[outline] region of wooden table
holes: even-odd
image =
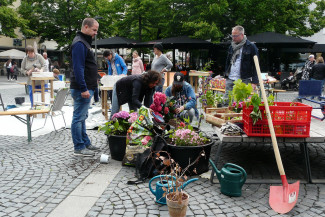
[[[323,127],[312,122],[310,132],[310,137],[306,138],[298,138],[278,137],[277,140],[278,143],[299,143],[301,151],[303,155],[305,163],[306,175],[306,179],[308,183],[313,183],[311,172],[309,156],[309,152],[307,146],[310,143],[325,143],[325,132]],[[272,143],[271,137],[249,137],[245,134],[240,136],[229,136],[221,134],[220,128],[214,126],[213,128],[220,140],[218,146],[217,151],[214,162],[216,166],[220,156],[222,148],[224,145],[236,143],[238,144],[247,143]],[[216,171],[212,170],[210,180],[212,184],[215,176],[215,172]],[[265,184],[265,180],[261,182]],[[255,181],[252,183],[260,183]]]
[[[42,114],[48,113],[50,111],[47,109],[45,110],[26,110],[18,111],[20,110],[14,111],[16,110],[10,111],[12,110],[6,111],[0,111],[0,115],[10,115],[16,117],[18,120],[27,125],[28,142],[30,142],[32,139],[31,132],[31,128],[30,117],[31,115]],[[24,119],[16,115],[26,115],[26,119]]]
[[[102,113],[105,117],[106,120],[108,120],[108,111],[109,107],[107,101],[107,91],[109,90],[113,90],[113,87],[108,87],[100,86],[101,93],[102,109]]]
[[[194,90],[196,94],[198,91],[198,80],[200,76],[206,77],[211,75],[210,74],[209,72],[208,72],[192,71],[189,72],[190,84],[194,86]]]
[[[32,90],[33,94],[37,91],[41,91],[41,97],[42,103],[45,103],[45,90],[50,90],[51,103],[52,101],[53,103],[54,98],[53,83],[54,77],[31,77],[32,83]],[[35,86],[36,81],[41,81],[41,89],[36,89]],[[50,84],[50,88],[45,88],[45,81],[46,81],[49,80]],[[34,98],[33,101],[35,102]]]

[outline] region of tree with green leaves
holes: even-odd
[[[30,26],[37,34],[41,38],[40,41],[49,40],[55,40],[58,44],[58,48],[68,48],[72,41],[77,31],[81,31],[81,25],[84,18],[100,16],[102,19],[98,20],[99,24],[99,34],[104,31],[106,36],[113,30],[110,28],[111,24],[111,19],[110,15],[112,12],[110,2],[106,0],[49,0],[45,1],[37,0],[23,0],[19,8],[19,12],[22,17],[30,20]]]
[[[14,0],[0,0],[0,34],[6,36],[14,38],[17,37],[17,36],[14,31],[17,27],[19,27],[21,32],[24,34],[34,35],[36,33],[28,28],[28,20],[26,19],[21,18],[14,8],[13,7],[12,3],[13,4]]]

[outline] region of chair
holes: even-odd
[[[2,107],[4,112],[5,110],[6,112],[6,109],[3,102],[1,95],[0,93],[0,104]]]
[[[315,118],[322,121],[325,120],[325,97],[322,96],[323,81],[321,80],[300,80],[299,83],[299,95],[297,99],[299,101],[305,100],[319,105],[319,107],[313,107],[313,109],[320,109],[322,114],[323,114],[323,117],[318,117],[313,115],[311,116]]]
[[[49,116],[51,116],[52,121],[55,131],[57,132],[54,122],[53,117],[54,114],[55,116],[55,113],[60,113],[60,115],[62,115],[64,122],[66,128],[66,124],[64,116],[64,112],[62,111],[62,107],[63,107],[69,92],[69,88],[61,88],[57,93],[57,94],[53,103],[50,107],[50,111],[46,114],[45,121],[43,127],[33,130],[34,131],[44,128],[44,127],[46,123],[48,115]]]

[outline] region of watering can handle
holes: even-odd
[[[151,192],[155,195],[156,195],[156,191],[152,189],[151,184],[152,181],[156,179],[160,179],[166,177],[166,175],[160,175],[153,177],[149,182],[149,188]],[[175,181],[176,179],[176,177],[172,176]],[[168,177],[171,177],[169,174]]]
[[[227,163],[223,166],[225,167],[229,166],[240,170],[243,174],[243,176],[241,180],[239,181],[243,184],[246,180],[247,174],[245,170],[241,167],[235,164],[229,163]]]

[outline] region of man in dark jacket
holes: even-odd
[[[115,113],[119,112],[120,106],[126,103],[129,105],[129,109],[135,111],[142,106],[142,101],[144,101],[144,106],[148,107],[152,104],[154,91],[156,86],[161,83],[162,78],[159,72],[153,71],[146,72],[148,73],[137,75],[132,75],[124,77],[117,81],[113,88],[112,105],[110,120]]]
[[[91,48],[92,39],[97,33],[99,25],[95,19],[91,18],[85,18],[82,23],[81,32],[78,32],[73,41],[71,46],[72,56],[73,70],[71,74],[70,81],[71,95],[74,101],[74,108],[71,126],[71,130],[74,147],[74,155],[89,156],[94,155],[94,150],[98,150],[98,148],[92,145],[86,133],[86,126],[85,122],[88,116],[88,111],[91,99],[97,86],[97,64]]]
[[[322,82],[322,90],[324,90],[325,74],[325,66],[323,56],[322,58],[321,56],[317,58],[316,64],[312,67],[310,75],[310,80],[321,80]]]
[[[256,54],[258,57],[258,50],[256,46],[247,39],[244,30],[243,26],[235,26],[232,30],[232,42],[228,50],[226,65],[225,71],[228,78],[226,82],[226,90],[225,99],[228,100],[228,94],[233,88],[235,80],[240,79],[246,84],[251,83],[254,89],[258,83],[258,79],[253,58]]]

